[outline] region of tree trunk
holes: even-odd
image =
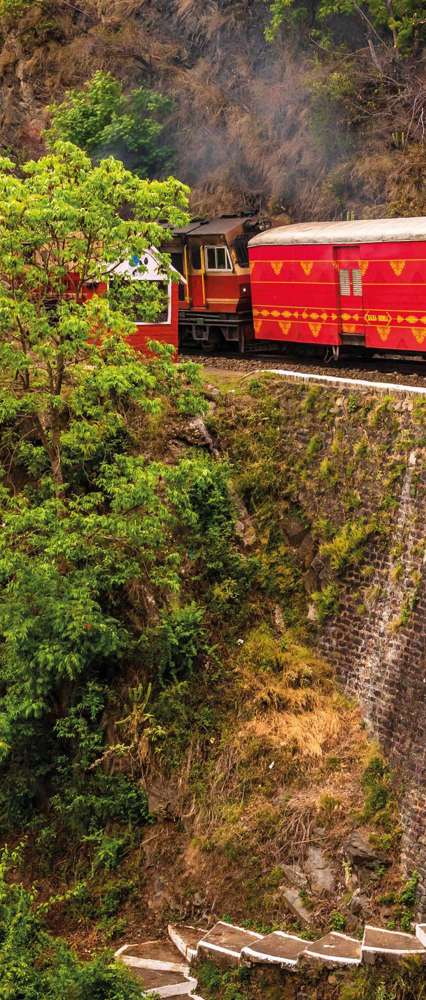
[[[62,496],[64,483],[61,460],[60,439],[60,430],[58,424],[58,418],[56,413],[51,414],[50,417],[45,413],[38,413],[38,419],[42,441],[47,453],[49,460],[53,479],[55,486],[55,492],[57,497]]]

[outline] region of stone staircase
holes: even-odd
[[[315,941],[308,941],[286,931],[278,931],[264,935],[220,921],[209,930],[186,925],[170,925],[168,931],[169,939],[122,946],[116,953],[115,958],[126,965],[144,990],[158,996],[175,1000],[179,997],[188,996],[194,1000],[204,1000],[196,994],[197,980],[191,972],[191,963],[206,957],[220,965],[275,966],[284,971],[303,971],[304,966],[311,965],[339,968],[381,961],[397,962],[414,956],[426,964],[426,924],[416,925],[415,935],[366,925],[362,941],[334,931]]]

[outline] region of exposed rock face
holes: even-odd
[[[308,926],[312,923],[313,917],[309,910],[307,908],[298,890],[290,887],[282,887],[281,891],[284,898],[289,909],[304,925]]]
[[[308,848],[307,857],[305,861],[304,868],[308,876],[312,890],[316,893],[326,892],[330,893],[334,891],[336,883],[335,875],[323,851],[320,847],[312,846]]]
[[[359,830],[353,832],[344,845],[344,852],[349,861],[356,867],[367,867],[372,868],[376,865],[386,863],[386,855],[373,847],[370,843],[368,836]]]
[[[170,143],[176,147],[176,173],[192,186],[194,213],[212,214],[263,207],[281,225],[291,218],[335,218],[342,210],[342,190],[345,195],[345,208],[356,216],[383,215],[403,184],[412,214],[421,214],[424,162],[413,132],[413,150],[400,151],[391,138],[396,128],[401,134],[413,131],[412,102],[422,87],[422,65],[419,59],[411,82],[417,89],[410,100],[409,77],[407,81],[407,99],[395,121],[395,104],[390,102],[391,114],[372,115],[370,133],[366,114],[361,115],[363,126],[348,121],[346,108],[344,123],[327,122],[327,96],[324,96],[324,128],[318,126],[318,94],[336,65],[330,53],[330,64],[313,63],[313,49],[296,44],[286,33],[279,44],[271,45],[264,39],[269,5],[261,0],[113,0],[68,5],[52,0],[46,5],[30,4],[27,12],[5,28],[0,44],[1,140],[5,146],[15,145],[36,156],[40,152],[47,105],[62,98],[65,90],[83,84],[98,69],[111,71],[128,87],[143,84],[170,95],[174,102],[169,131]],[[367,85],[376,75],[366,48],[357,68]],[[349,152],[347,141],[339,142],[339,129],[343,127],[345,138],[350,130],[353,153]],[[366,99],[371,101],[371,84]],[[405,73],[401,60],[399,74]]]

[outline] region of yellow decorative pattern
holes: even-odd
[[[423,344],[426,338],[426,329],[420,328],[413,328],[412,331],[413,335],[415,339],[418,344]]]
[[[314,262],[312,261],[306,261],[300,260],[300,264],[306,276],[310,275],[312,271]]]
[[[389,262],[393,271],[396,276],[400,276],[403,272],[406,264],[406,260],[393,260]]]
[[[314,308],[313,310],[306,308],[302,311],[296,308],[290,309],[282,309],[274,307],[253,307],[253,317],[259,317],[277,319],[291,320],[298,319],[306,321],[315,321],[320,320],[323,322],[335,322],[338,318],[337,314],[333,312],[328,313],[324,311],[320,312]],[[358,313],[354,317],[350,313],[346,314],[348,319],[352,319],[358,320]]]
[[[258,320],[254,320],[254,325],[255,333],[258,334],[260,333],[263,325],[263,322],[264,321],[256,319]]]
[[[292,323],[289,321],[279,321],[279,325],[282,332],[284,336],[288,336]]]
[[[313,336],[316,338],[319,336],[322,327],[321,323],[317,324],[313,323],[309,323],[309,327]]]
[[[368,270],[369,265],[370,261],[360,261],[359,263],[359,267],[362,275],[364,278]]]
[[[379,326],[377,328],[378,335],[379,333],[380,338],[383,342],[387,341],[388,338],[390,333],[390,328],[389,326],[385,327]]]
[[[271,265],[274,272],[276,276],[280,276],[284,263],[283,261],[275,260],[273,261],[271,261]]]
[[[392,316],[388,313],[381,313],[365,312],[365,322],[369,323],[373,323],[390,324],[392,321]]]

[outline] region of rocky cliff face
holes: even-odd
[[[315,53],[306,40],[287,37],[271,46],[264,38],[267,10],[263,0],[176,0],[80,0],[79,4],[49,1],[31,5],[25,16],[4,27],[0,57],[1,118],[0,129],[3,145],[16,147],[24,155],[37,155],[42,148],[41,134],[47,118],[47,104],[61,98],[66,88],[83,84],[97,68],[114,72],[128,87],[143,82],[173,96],[176,103],[169,130],[176,147],[176,173],[193,187],[193,210],[207,213],[262,207],[275,217],[318,218],[397,213],[412,214],[425,211],[423,127],[424,68],[420,59],[396,63],[386,50],[373,64],[369,51]]]

